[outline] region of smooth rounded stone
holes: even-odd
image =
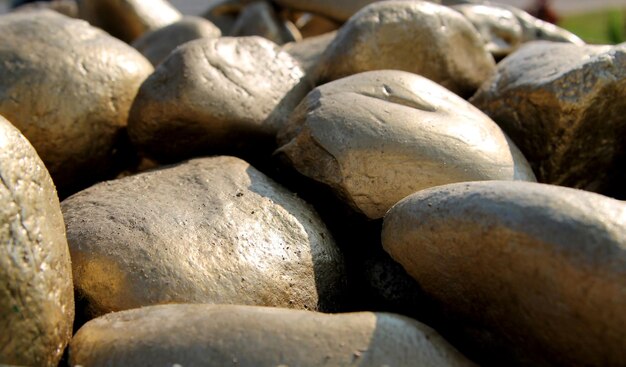
[[[226,305],[196,305],[181,304],[155,306],[109,314],[85,324],[71,342],[70,359],[72,365],[98,366],[121,365],[127,366],[161,364],[165,361],[184,366],[369,366],[475,366],[432,329],[410,318],[392,314],[365,312],[331,315],[313,312],[262,307]]]
[[[78,3],[79,16],[93,25],[102,28],[114,36],[126,42],[130,43],[145,33],[151,31],[153,31],[178,21],[182,18],[182,14],[166,0],[80,0]]]
[[[342,260],[331,235],[312,208],[300,199],[242,160],[230,156],[192,160],[182,164],[95,185],[63,201],[62,205],[72,259],[75,288],[87,301],[94,315],[161,303],[206,303],[259,305],[306,309],[332,309],[337,306],[344,282]]]
[[[337,32],[331,32],[317,36],[310,37],[298,42],[291,42],[283,45],[282,50],[288,53],[299,62],[304,71],[307,76],[311,76],[321,56],[329,45],[334,39],[336,36]]]
[[[523,30],[516,16],[510,10],[499,7],[479,4],[464,4],[451,7],[459,12],[471,22],[483,38],[485,42],[487,50],[496,58],[502,58],[510,54],[521,45],[523,37]]]
[[[522,28],[523,34],[523,42],[527,42],[531,41],[540,40],[558,42],[565,42],[575,44],[581,46],[585,44],[584,41],[574,34],[566,30],[555,25],[537,18],[522,10],[512,6],[500,5],[501,8],[511,11],[517,18]]]
[[[402,70],[421,75],[438,83],[455,93],[463,96],[470,95],[495,71],[495,61],[485,47],[483,39],[470,22],[457,12],[447,7],[423,1],[405,1],[383,1],[368,6],[360,11],[343,26],[320,60],[317,72],[318,84],[361,72],[387,69]]]
[[[257,1],[243,8],[232,28],[229,35],[234,37],[253,36],[259,36],[267,39],[280,45],[289,42],[295,41],[292,34],[278,17],[276,13],[270,4],[264,1]]]
[[[294,23],[298,29],[303,39],[322,35],[336,31],[341,25],[337,22],[324,17],[309,13],[299,13],[300,15],[294,21]]]
[[[115,168],[115,159],[127,160],[121,153],[129,110],[141,83],[154,70],[149,62],[133,48],[82,21],[70,19],[55,12],[43,11],[13,13],[0,17],[0,32],[4,40],[0,43],[0,104],[0,113],[12,122],[30,141],[44,162],[60,192],[70,192],[77,187],[83,187],[110,174]]]
[[[621,365],[626,359],[626,312],[626,205],[622,202],[592,193],[562,187],[520,182],[475,182],[443,186],[419,192],[398,203],[385,216],[382,237],[384,249],[413,276],[424,290],[439,301],[451,324],[463,329],[467,339],[480,348],[508,351],[514,364],[535,366],[576,365],[586,366]]]
[[[179,20],[169,25],[150,32],[146,33],[133,42],[131,45],[141,53],[155,66],[159,64],[177,47],[187,42],[202,38],[219,38],[221,35],[221,31],[209,21],[203,18],[191,16],[186,16]]]
[[[302,0],[272,0],[276,3],[286,8],[317,14],[342,22],[346,21],[362,8],[381,0],[318,0],[314,1]],[[432,0],[433,3],[438,3],[441,1],[436,0]]]
[[[626,151],[622,138],[626,130],[626,116],[623,112],[626,99],[626,45],[610,46],[579,46],[571,44],[544,42],[535,42],[527,44],[499,64],[497,74],[483,85],[470,101],[494,119],[520,148],[530,162],[540,182],[587,189],[592,191],[600,189],[609,179],[615,163]]]
[[[37,1],[25,4],[13,10],[14,11],[25,11],[40,10],[45,9],[52,10],[69,17],[76,18],[78,17],[78,6],[76,0],[56,0],[52,1]]]
[[[205,11],[201,16],[207,19],[217,26],[221,31],[223,35],[230,35],[239,14],[245,7],[247,5],[254,2],[256,0],[209,0],[208,5]]]
[[[387,70],[359,74],[321,86],[310,92],[292,114],[288,124],[278,135],[280,148],[276,152],[302,174],[331,187],[339,197],[358,211],[373,219],[381,218],[392,205],[413,192],[434,186],[463,181],[488,180],[523,180],[534,181],[534,176],[524,157],[493,121],[464,100],[426,78],[405,72]]]
[[[161,161],[177,161],[181,159],[217,152],[225,152],[239,155],[243,151],[271,150],[279,127],[276,121],[283,121],[277,117],[288,115],[310,89],[309,83],[301,82],[305,74],[297,61],[270,41],[257,36],[253,37],[206,39],[189,42],[173,52],[142,85],[131,111],[128,128],[131,139],[145,153]]]
[[[25,137],[5,119],[0,116],[0,311],[0,363],[16,365],[56,366],[72,336],[72,326],[74,318],[74,304],[70,257],[67,244],[63,219],[54,185],[43,163]]]

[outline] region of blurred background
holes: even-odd
[[[569,30],[578,35],[588,43],[608,43],[612,44],[626,42],[626,0],[555,0],[549,1],[527,0],[500,0],[496,2],[512,5],[527,10],[535,10],[543,3],[547,3],[555,18],[554,21],[560,26]],[[211,0],[171,0],[169,1],[185,14],[200,15],[208,6]],[[7,12],[10,0],[0,0],[0,13]]]

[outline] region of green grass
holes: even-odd
[[[603,11],[567,16],[562,18],[558,25],[581,37],[586,43],[601,44],[614,44],[621,43],[626,41],[626,10],[611,9]]]

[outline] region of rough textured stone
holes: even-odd
[[[80,329],[71,344],[71,364],[88,366],[160,364],[165,361],[186,366],[341,366],[474,366],[460,354],[432,329],[411,319],[397,315],[367,312],[333,315],[303,311],[244,306],[204,305],[162,305],[110,314],[91,321]]]
[[[579,46],[568,44],[545,42],[529,43],[499,64],[497,74],[482,87],[470,101],[494,119],[520,148],[530,162],[541,182],[594,190],[601,189],[613,169],[614,164],[626,151],[622,138],[626,132],[626,116],[623,112],[626,99],[626,45],[612,46]]]
[[[163,161],[176,161],[182,158],[208,154],[216,151],[239,155],[242,150],[263,150],[267,146],[272,147],[278,127],[274,125],[272,115],[287,115],[309,90],[309,83],[300,83],[304,73],[298,62],[272,42],[259,37],[206,39],[189,42],[172,53],[142,85],[132,109],[128,127],[131,138],[136,145],[147,154]]]
[[[230,32],[230,35],[235,37],[248,36],[260,36],[278,44],[283,44],[287,42],[295,41],[292,34],[278,17],[271,5],[263,1],[257,1],[245,7],[239,15]]]
[[[74,187],[88,184],[108,174],[111,169],[113,157],[119,155],[117,150],[127,122],[128,111],[140,85],[153,69],[147,60],[131,47],[82,21],[71,19],[51,11],[14,13],[0,17],[0,32],[3,40],[0,44],[0,90],[0,113],[8,119],[28,138],[46,165],[59,191],[70,191]]]
[[[549,365],[586,365],[590,366],[619,365],[626,360],[626,313],[626,205],[622,202],[592,193],[566,188],[532,183],[512,182],[476,182],[443,186],[416,193],[394,206],[385,217],[382,237],[384,247],[418,282],[427,293],[439,300],[451,324],[465,329],[466,337],[480,348],[507,350],[512,358],[504,365],[517,364],[534,366]]]
[[[79,17],[88,21],[93,25],[104,29],[112,35],[121,39],[127,42],[131,42],[146,32],[155,30],[180,20],[183,15],[166,0],[82,0],[78,2]]]
[[[220,30],[214,25],[206,19],[198,17],[187,16],[169,25],[147,33],[140,37],[132,43],[132,46],[144,55],[152,64],[156,66],[163,60],[177,47],[187,42],[201,38],[219,38],[221,34]]]
[[[76,18],[78,17],[78,8],[76,0],[55,0],[53,1],[39,1],[28,3],[17,8],[13,11],[27,11],[47,9],[55,11],[69,17]]]
[[[430,187],[455,182],[481,180],[534,180],[534,176],[524,158],[493,121],[468,103],[444,88],[425,78],[405,72],[388,70],[359,74],[321,86],[311,91],[292,114],[289,123],[279,134],[280,149],[276,150],[302,174],[330,186],[340,197],[354,208],[371,218],[381,218],[392,205],[413,192]]]
[[[382,1],[368,6],[360,11],[343,26],[322,57],[317,70],[319,84],[364,71],[388,69],[403,70],[424,76],[461,95],[471,95],[495,70],[495,60],[486,49],[482,37],[465,17],[447,7],[423,1]]]
[[[229,303],[315,309],[333,309],[342,290],[343,272],[341,257],[330,234],[315,212],[301,200],[243,161],[233,157],[218,157],[193,160],[170,168],[166,168],[96,185],[63,201],[62,207],[66,222],[76,290],[87,299],[95,314],[163,303]]]
[[[7,120],[0,116],[0,356],[0,363],[14,365],[56,366],[72,334],[72,325],[74,317],[74,302],[70,259],[63,220],[54,185],[47,171],[31,145]]]

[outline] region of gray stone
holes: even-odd
[[[277,44],[281,45],[287,42],[296,41],[293,34],[287,28],[284,22],[282,22],[270,4],[264,1],[258,1],[246,6],[239,14],[237,20],[230,31],[230,36],[236,37],[249,36],[259,36],[267,39]]]
[[[396,0],[374,3],[361,10],[343,26],[320,60],[317,72],[318,84],[361,72],[387,69],[402,70],[421,75],[442,85],[453,92],[463,96],[470,96],[495,70],[495,61],[485,47],[483,39],[469,21],[459,13],[447,7],[423,1]]]
[[[622,202],[592,193],[561,187],[521,182],[472,182],[438,187],[416,193],[397,204],[385,215],[382,238],[384,248],[419,284],[424,291],[438,301],[448,323],[459,329],[468,343],[482,356],[506,352],[510,359],[495,365],[560,366],[604,366],[621,365],[626,359],[626,312],[626,205]]]
[[[391,314],[365,312],[333,315],[303,311],[247,306],[201,305],[181,305],[156,306],[110,314],[91,321],[80,329],[71,344],[71,364],[89,366],[122,365],[127,366],[161,364],[165,361],[184,366],[349,366],[371,367],[388,366],[474,366],[432,329],[409,318]]]
[[[342,258],[330,234],[313,209],[297,197],[240,159],[229,157],[217,157],[193,160],[177,165],[95,185],[63,201],[62,206],[72,258],[75,289],[88,303],[91,313],[97,315],[108,312],[166,303],[202,303],[258,305],[317,310],[331,310],[337,307],[344,283]]]
[[[220,30],[208,20],[199,17],[185,16],[184,18],[171,24],[150,32],[145,33],[131,44],[131,45],[141,53],[155,66],[159,64],[177,47],[187,42],[202,38],[219,38],[221,34]]]
[[[45,167],[26,138],[4,118],[0,116],[0,353],[0,363],[12,365],[47,366],[57,366],[65,348],[72,335],[72,325],[74,318],[74,299],[70,258],[63,220],[55,187]]]
[[[235,38],[225,37],[218,39],[206,39],[189,42],[172,53],[142,85],[131,111],[128,128],[131,139],[142,151],[162,161],[177,161],[182,158],[221,152],[239,155],[242,150],[256,151],[270,149],[274,146],[275,135],[279,127],[273,122],[282,120],[273,115],[283,116],[288,114],[308,91],[309,83],[301,83],[304,73],[298,62],[273,43],[260,37],[247,37]]]
[[[615,162],[626,153],[622,138],[626,132],[626,115],[622,112],[625,107],[626,95],[626,45],[612,46],[579,46],[571,44],[544,42],[528,43],[499,64],[497,74],[482,87],[470,101],[494,119],[520,148],[530,162],[540,182],[593,190],[600,190],[610,178]]]
[[[55,12],[41,11],[13,13],[0,17],[0,32],[3,40],[0,47],[0,113],[12,122],[29,140],[45,163],[59,190],[64,192],[71,191],[113,173],[113,158],[117,155],[131,105],[141,83],[154,70],[149,62],[133,48],[82,21],[70,19]]]
[[[333,41],[336,36],[336,32],[330,32],[318,36],[310,37],[298,42],[291,42],[283,45],[282,50],[287,52],[298,61],[304,70],[306,75],[312,78],[314,70],[319,61],[321,56],[325,51],[329,44]]]
[[[355,209],[372,219],[381,218],[392,205],[413,192],[434,186],[455,182],[481,180],[534,180],[534,176],[525,159],[493,121],[461,98],[426,78],[404,72],[387,70],[359,74],[320,86],[309,93],[292,114],[288,124],[279,134],[279,148],[277,152],[302,174],[331,187],[336,194]]]

